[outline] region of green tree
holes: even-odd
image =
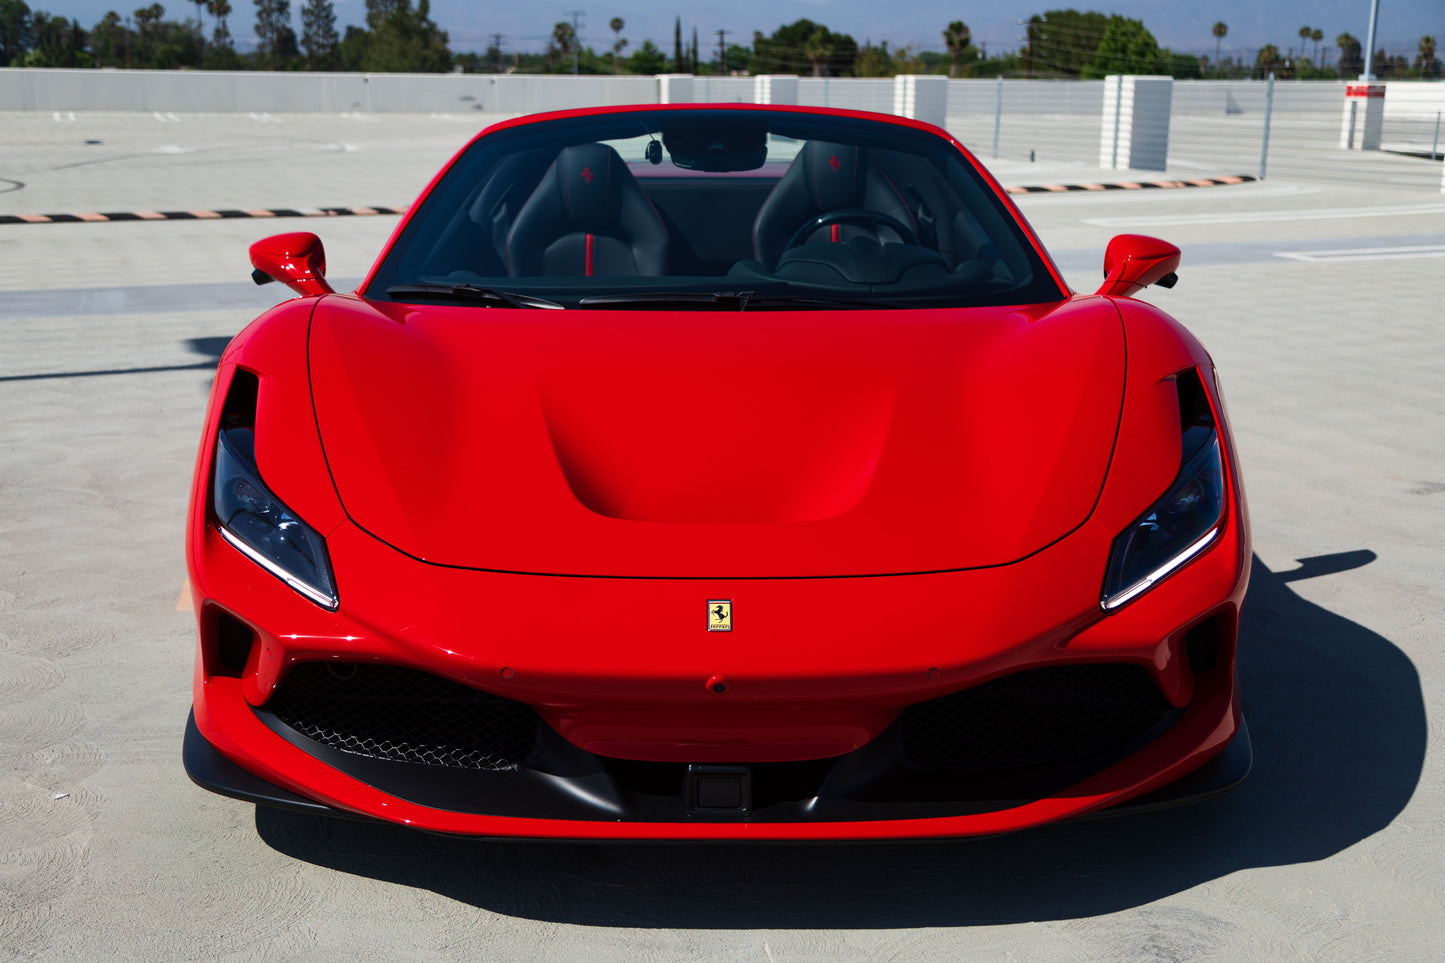
[[[571,71],[572,60],[577,40],[575,30],[572,24],[565,21],[555,23],[548,47],[549,61],[555,69],[559,69],[566,73]]]
[[[1072,9],[1046,11],[1043,15],[1031,19],[1032,57],[1035,73],[1054,73],[1066,76],[1079,76],[1095,59],[1109,21],[1106,15],[1093,11],[1082,13]]]
[[[807,19],[801,19],[791,24],[780,27],[767,37],[755,32],[753,48],[754,54],[750,70],[754,73],[801,73],[806,69],[812,69],[814,65],[804,48],[820,29],[822,34],[814,43],[829,46],[829,55],[817,65],[823,76],[845,76],[851,73],[858,54],[857,44],[850,35],[834,33],[824,26]]]
[[[25,67],[86,68],[96,66],[88,49],[89,37],[76,21],[38,11],[33,15],[31,27],[33,38],[33,45],[20,62]]]
[[[1220,44],[1223,38],[1227,36],[1228,30],[1227,24],[1222,21],[1216,21],[1213,25],[1212,30],[1212,34],[1216,40],[1216,53],[1215,58],[1216,64],[1219,60],[1220,54]]]
[[[622,53],[629,42],[620,35],[626,24],[622,17],[613,17],[609,22],[609,26],[616,36],[612,49],[616,69],[619,73],[622,68]]]
[[[350,27],[342,43],[342,60],[349,68],[372,72],[447,72],[451,70],[452,54],[448,47],[448,35],[430,19],[430,0],[421,0],[413,7],[411,0],[366,0],[368,31]]]
[[[1320,64],[1320,45],[1324,37],[1324,33],[1322,29],[1314,28],[1311,33],[1310,40],[1315,43],[1316,47],[1315,52],[1315,60],[1316,64]]]
[[[877,47],[867,42],[857,55],[853,70],[854,76],[862,78],[874,78],[891,76],[894,72],[892,58],[887,41],[882,41]]]
[[[19,61],[31,48],[34,42],[33,20],[31,10],[23,0],[0,0],[0,67],[8,66]]]
[[[647,39],[631,55],[627,60],[627,68],[631,73],[643,75],[653,75],[665,72],[668,66],[668,59],[665,53],[651,40]]]
[[[229,0],[212,0],[208,4],[208,9],[216,20],[211,42],[206,52],[206,65],[209,69],[230,70],[238,69],[243,65],[234,48],[234,43],[226,20],[233,11]]]
[[[1419,40],[1415,62],[1416,72],[1423,79],[1439,79],[1442,75],[1442,61],[1436,57],[1436,42],[1434,36],[1426,35]]]
[[[290,24],[291,16],[289,0],[255,0],[255,32],[258,39],[257,62],[260,66],[274,70],[284,70],[299,52],[294,31]]]
[[[1349,79],[1359,76],[1363,69],[1362,44],[1349,33],[1341,33],[1336,40],[1336,46],[1340,49],[1341,53],[1338,64],[1339,73],[1342,79]]]
[[[672,71],[676,73],[680,73],[684,72],[684,52],[682,42],[682,35],[679,16],[675,20],[674,43],[674,53],[672,65]]]
[[[1299,55],[1302,58],[1307,55],[1307,50],[1306,45],[1310,40],[1313,34],[1313,28],[1307,25],[1301,27],[1297,33],[1301,40],[1301,47]]]
[[[823,76],[824,64],[832,57],[834,49],[831,40],[831,34],[821,26],[816,29],[804,40],[802,50],[804,56],[811,65],[812,76],[817,77]]]
[[[746,72],[752,55],[751,48],[735,43],[726,45],[723,63],[721,67],[721,73],[725,75]]]
[[[950,59],[949,77],[956,77],[959,59],[971,45],[971,32],[968,26],[962,21],[955,21],[948,24],[942,34]]]
[[[338,47],[340,39],[336,29],[336,20],[333,3],[329,0],[305,0],[301,11],[303,30],[300,43],[305,55],[307,67],[312,70],[334,70],[338,62]]]
[[[1141,21],[1114,15],[1110,17],[1093,62],[1086,70],[1084,76],[1096,78],[1116,74],[1158,74],[1164,72],[1163,57],[1157,42]]]
[[[1273,44],[1267,44],[1258,50],[1256,58],[1254,75],[1258,79],[1266,79],[1271,72],[1275,73],[1277,77],[1283,73],[1283,61],[1278,47]]]
[[[125,53],[128,40],[127,36],[128,32],[117,11],[109,11],[102,19],[95,24],[90,33],[92,55],[100,66],[113,67],[125,67]]]

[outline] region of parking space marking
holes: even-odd
[[[1274,252],[1276,257],[1310,263],[1329,263],[1336,262],[1445,257],[1445,245],[1411,245],[1407,246],[1377,247],[1336,250]]]
[[[188,576],[183,582],[175,610],[177,612],[188,612],[193,611],[193,605]]]

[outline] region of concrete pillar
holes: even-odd
[[[1378,150],[1381,144],[1386,86],[1382,84],[1361,84],[1346,84],[1340,143],[1340,149],[1359,150]]]
[[[798,77],[794,75],[755,75],[754,80],[754,93],[753,102],[757,104],[774,104],[795,105],[798,101]]]
[[[919,120],[942,127],[946,123],[948,79],[941,75],[910,75],[895,75],[893,113],[900,116]]]
[[[1105,78],[1100,145],[1100,167],[1107,169],[1162,170],[1166,169],[1172,95],[1172,78],[1140,75],[1112,75]]]
[[[694,102],[695,95],[693,74],[661,74],[657,76],[658,86],[658,103],[663,104],[690,103]]]

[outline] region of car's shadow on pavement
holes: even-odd
[[[1386,638],[1297,596],[1288,582],[1353,569],[1374,560],[1374,553],[1361,551],[1306,560],[1294,572],[1272,573],[1256,557],[1244,615],[1239,668],[1255,753],[1255,771],[1240,789],[1222,798],[1158,812],[1064,824],[983,840],[877,845],[599,845],[486,842],[425,835],[391,826],[258,809],[255,823],[262,840],[281,853],[335,870],[424,889],[501,914],[586,925],[661,928],[839,928],[974,925],[1086,917],[1141,906],[1243,868],[1315,861],[1331,856],[1386,827],[1406,806],[1421,774],[1426,744],[1426,719],[1418,674],[1410,660]]]

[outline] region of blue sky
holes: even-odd
[[[1002,0],[981,4],[944,0],[911,0],[889,3],[878,0],[728,0],[724,3],[680,3],[675,0],[565,0],[559,2],[491,3],[474,0],[432,0],[432,17],[450,33],[453,50],[484,49],[493,33],[502,33],[506,50],[541,50],[554,23],[571,10],[586,10],[581,20],[584,43],[600,51],[611,46],[610,18],[623,17],[630,50],[649,37],[670,53],[674,18],[680,15],[687,35],[696,27],[701,47],[715,47],[719,28],[730,31],[729,41],[749,42],[754,29],[769,33],[781,25],[805,17],[863,40],[942,50],[941,32],[946,23],[960,18],[970,26],[976,44],[985,43],[990,51],[1018,46],[1024,29],[1016,22],[1047,9],[1070,7],[1141,18],[1162,45],[1176,50],[1214,54],[1211,24],[1220,19],[1230,27],[1222,51],[1250,57],[1265,43],[1275,43],[1282,51],[1299,44],[1298,30],[1303,24],[1323,30],[1329,43],[1342,31],[1366,38],[1370,0],[1210,0],[1204,3],[1175,0],[1111,0],[1107,3],[1070,0],[1036,3]],[[1434,35],[1445,49],[1445,0],[1380,0],[1379,45],[1412,58],[1420,35]],[[128,14],[141,0],[26,0],[33,8],[77,19],[87,28],[112,8]],[[234,10],[229,24],[242,50],[252,44],[253,0],[231,0]],[[364,22],[365,0],[333,0],[340,24]],[[161,0],[170,19],[196,16],[193,3]],[[292,0],[292,10],[299,27],[300,0]]]

